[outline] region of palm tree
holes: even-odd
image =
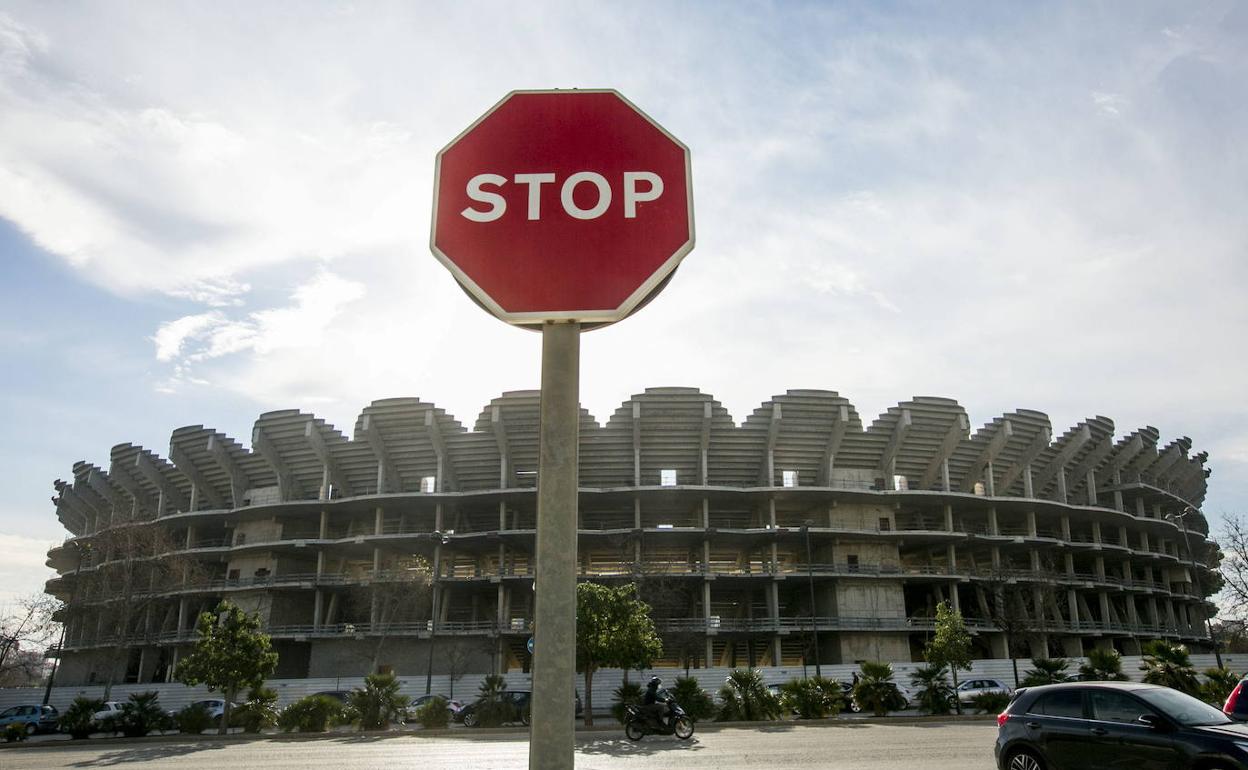
[[[364,688],[353,690],[349,698],[351,704],[359,714],[359,725],[361,729],[368,730],[386,729],[390,723],[402,721],[409,698],[399,694],[400,685],[393,673],[367,675]]]
[[[1087,654],[1087,662],[1079,667],[1079,673],[1083,679],[1094,681],[1125,681],[1129,678],[1122,672],[1122,662],[1120,652],[1111,648],[1094,648]]]
[[[949,712],[955,693],[954,689],[950,686],[947,679],[949,671],[947,666],[934,664],[930,664],[916,669],[910,676],[911,683],[917,690],[917,697],[920,709],[930,714],[945,714]]]
[[[1225,702],[1232,691],[1240,680],[1240,676],[1231,670],[1224,668],[1208,668],[1203,672],[1206,680],[1201,686],[1199,697],[1209,703],[1220,708]]]
[[[1067,673],[1069,661],[1062,658],[1051,659],[1047,658],[1033,658],[1031,661],[1033,666],[1031,670],[1027,671],[1021,683],[1022,687],[1028,687],[1059,683],[1069,681],[1071,676]]]
[[[860,664],[860,678],[853,690],[854,699],[865,709],[871,709],[876,716],[885,716],[888,711],[895,711],[905,708],[906,700],[893,680],[894,673],[890,663],[865,661]]]
[[[718,721],[770,721],[778,718],[781,712],[777,698],[768,690],[763,681],[761,673],[752,669],[735,669],[729,675],[719,693],[722,704]]]
[[[1191,664],[1188,650],[1185,645],[1168,643],[1162,639],[1147,644],[1144,649],[1144,659],[1140,669],[1144,671],[1143,682],[1165,686],[1193,695],[1199,695],[1200,686],[1196,673]]]

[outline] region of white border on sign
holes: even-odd
[[[430,248],[435,257],[478,302],[500,320],[516,325],[533,325],[548,321],[571,321],[600,324],[614,323],[628,316],[674,271],[684,257],[694,248],[695,242],[691,164],[691,154],[688,147],[615,89],[541,89],[537,90],[512,90],[438,152],[436,156],[430,234]],[[479,286],[473,281],[445,254],[436,245],[437,212],[442,158],[445,153],[512,97],[521,94],[574,94],[579,93],[608,93],[614,95],[682,149],[684,156],[689,238],[633,293],[618,308],[554,312],[533,312],[511,313],[504,310]]]

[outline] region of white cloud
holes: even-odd
[[[0,609],[22,596],[42,592],[45,582],[56,574],[46,566],[47,552],[54,543],[44,540],[0,532]]]

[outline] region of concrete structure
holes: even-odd
[[[1113,646],[1131,656],[1149,638],[1171,638],[1207,649],[1203,620],[1214,608],[1202,594],[1215,587],[1206,522],[1200,513],[1208,472],[1186,437],[1162,445],[1150,426],[1116,438],[1110,419],[1089,418],[1054,439],[1046,415],[1020,409],[972,431],[965,411],[952,399],[916,398],[890,409],[865,428],[854,406],[833,391],[792,390],[761,405],[739,426],[713,397],[688,388],[655,388],[629,399],[602,426],[581,410],[579,556],[581,579],[637,582],[665,636],[668,666],[798,666],[813,659],[811,627],[817,622],[822,663],[916,659],[940,600],[958,607],[975,633],[978,658],[1081,653],[1094,646]],[[434,673],[526,670],[532,616],[539,394],[513,391],[490,402],[469,431],[441,409],[413,398],[376,401],[357,418],[353,441],[312,415],[291,410],[263,414],[254,425],[250,451],[222,433],[196,425],[173,431],[168,460],[128,443],[114,447],[108,471],[80,461],[70,481],[57,481],[56,513],[74,536],[48,554],[59,574],[46,589],[71,604],[59,684],[99,682],[107,661],[117,661],[126,681],[162,681],[194,635],[195,616],[225,597],[261,614],[282,657],[277,677],[359,676],[378,664],[412,677],[433,662]],[[412,579],[427,568],[434,573],[431,592]],[[1189,570],[1189,548],[1200,566],[1199,584]],[[1175,517],[1187,511],[1188,542]],[[164,566],[132,574],[135,563]]]

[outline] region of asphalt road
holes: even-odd
[[[620,768],[679,768],[683,770],[758,770],[816,768],[855,770],[918,768],[925,770],[992,770],[996,724],[989,722],[886,724],[840,721],[831,724],[810,726],[791,724],[703,730],[686,743],[670,737],[648,737],[635,744],[616,732],[579,732],[576,765],[579,770],[616,770]],[[528,737],[518,733],[476,733],[459,736],[423,736],[403,732],[392,735],[348,735],[305,739],[284,737],[249,741],[211,739],[128,743],[94,740],[89,743],[31,746],[0,750],[0,766],[6,770],[43,770],[47,768],[92,768],[143,765],[145,769],[228,770],[363,770],[369,768],[520,770],[527,768]]]

